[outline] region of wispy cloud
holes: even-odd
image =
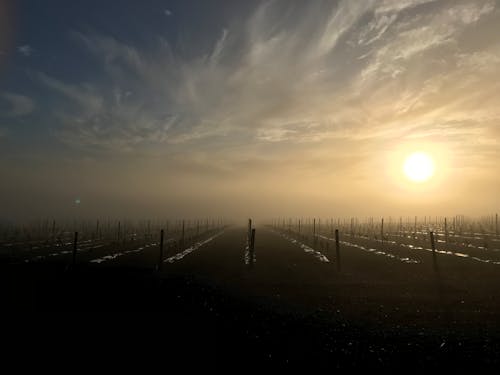
[[[6,115],[9,117],[18,117],[27,115],[33,112],[35,108],[35,104],[32,99],[26,96],[7,92],[0,93],[0,98],[2,98],[6,107],[4,113]]]
[[[22,45],[17,47],[17,51],[22,55],[26,57],[28,57],[32,55],[34,51],[34,49],[29,45]]]
[[[429,0],[373,1],[340,1],[336,4],[315,2],[300,5],[277,1],[264,3],[239,26],[224,27],[198,55],[187,57],[167,41],[158,36],[156,48],[147,50],[107,35],[73,32],[72,36],[95,58],[96,66],[106,73],[106,80],[87,83],[69,84],[43,74],[39,77],[45,85],[74,104],[72,111],[57,113],[60,124],[57,134],[68,143],[125,149],[148,143],[170,145],[196,143],[204,139],[229,145],[245,139],[260,143],[293,143],[302,145],[330,141],[432,137],[437,134],[429,128],[447,129],[454,137],[476,135],[478,143],[500,117],[497,80],[500,52],[489,34],[500,21],[495,1],[433,1]],[[491,119],[487,123],[471,125],[471,116]]]

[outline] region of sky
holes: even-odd
[[[0,217],[14,220],[41,217],[202,217],[349,216],[491,214],[500,210],[500,0],[486,0],[214,1],[22,1],[0,1]],[[414,151],[426,152],[435,162],[435,175],[423,184],[409,181],[402,172],[405,158]]]

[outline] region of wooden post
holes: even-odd
[[[79,232],[75,231],[74,236],[73,253],[72,262],[73,268],[76,264],[76,255],[77,249],[78,237],[78,233]]]
[[[313,222],[313,238],[315,238],[316,230],[316,221],[314,217]]]
[[[255,228],[251,230],[250,247],[250,263],[252,266],[255,260],[254,246],[255,244]]]
[[[163,262],[163,253],[164,235],[164,231],[165,230],[161,229],[160,235],[160,239],[159,256],[159,260],[157,269],[160,271],[161,271]]]
[[[52,227],[52,243],[56,242],[55,241],[55,220],[53,220]]]
[[[299,218],[298,223],[298,233],[300,236],[301,230],[301,221]]]
[[[381,222],[381,241],[384,241],[384,220],[382,217]]]
[[[99,220],[97,220],[96,226],[96,230],[95,239],[98,239],[99,235]]]
[[[120,239],[120,231],[121,223],[119,220],[118,225],[118,229],[117,233],[118,237],[118,242]]]
[[[251,244],[252,226],[252,219],[249,218],[248,221],[248,232],[247,236],[249,245]]]
[[[446,242],[448,242],[448,232],[447,223],[447,219],[445,216],[444,220],[444,224],[445,238]]]
[[[339,231],[337,228],[335,231],[335,238],[336,252],[337,270],[339,271],[341,270],[340,253],[340,246],[339,235]]]
[[[182,224],[182,230],[181,245],[182,249],[184,248],[185,240],[185,222],[183,219]]]
[[[432,252],[433,260],[433,265],[435,270],[437,270],[437,264],[436,249],[434,236],[434,232],[432,231],[430,231],[430,236]]]
[[[496,235],[498,236],[499,233],[498,228],[498,212],[496,215],[495,221]]]

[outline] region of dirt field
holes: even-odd
[[[389,243],[376,245],[379,250],[397,257],[378,255],[345,244],[351,242],[369,249],[375,245],[367,240],[346,238],[341,247],[341,271],[337,270],[333,241],[327,241],[327,235],[307,244],[327,257],[329,262],[322,261],[293,241],[292,237],[263,227],[257,229],[255,250],[256,262],[252,265],[245,264],[246,229],[231,227],[221,233],[207,233],[204,238],[210,240],[179,259],[170,258],[177,253],[174,247],[166,247],[162,269],[156,270],[159,255],[157,241],[121,244],[87,243],[88,250],[77,252],[77,267],[71,267],[72,252],[52,256],[54,249],[24,253],[19,258],[3,256],[1,268],[3,312],[20,312],[46,313],[55,312],[102,313],[106,316],[138,311],[141,320],[151,312],[170,336],[169,343],[179,338],[195,352],[212,362],[265,363],[289,366],[296,364],[327,365],[331,368],[392,369],[457,368],[462,369],[496,368],[500,363],[500,316],[499,265],[483,263],[460,257],[438,254],[436,268],[431,252],[409,250]],[[118,253],[122,255],[100,262],[94,261]],[[400,261],[407,258],[416,259],[415,263]]]

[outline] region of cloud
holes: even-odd
[[[500,53],[490,32],[498,29],[499,15],[494,1],[458,1],[448,2],[424,0],[374,1],[363,2],[343,1],[336,3],[291,3],[284,1],[264,2],[243,22],[222,28],[197,49],[198,53],[186,53],[158,35],[154,48],[145,48],[108,35],[75,32],[71,34],[94,59],[95,69],[106,78],[89,82],[67,83],[41,73],[40,79],[51,91],[71,103],[71,109],[53,111],[59,125],[55,134],[68,143],[104,149],[130,150],[142,146],[151,145],[170,150],[202,148],[216,144],[228,148],[250,141],[257,152],[260,146],[273,145],[269,152],[279,152],[279,144],[292,144],[299,150],[307,150],[325,142],[333,144],[382,140],[389,142],[399,139],[429,139],[446,132],[459,143],[474,134],[477,142],[488,142],[487,135],[500,118],[497,79]],[[488,122],[470,122],[473,116]]]
[[[2,92],[4,93],[0,93],[0,98],[2,98],[7,106],[4,113],[9,117],[18,117],[25,116],[33,112],[35,108],[35,104],[33,100],[27,96],[6,92]]]
[[[22,45],[17,47],[18,52],[24,56],[27,57],[31,56],[33,54],[34,50],[30,45]]]
[[[167,9],[165,9],[164,12],[164,14],[168,17],[172,15],[173,13],[171,10]]]

